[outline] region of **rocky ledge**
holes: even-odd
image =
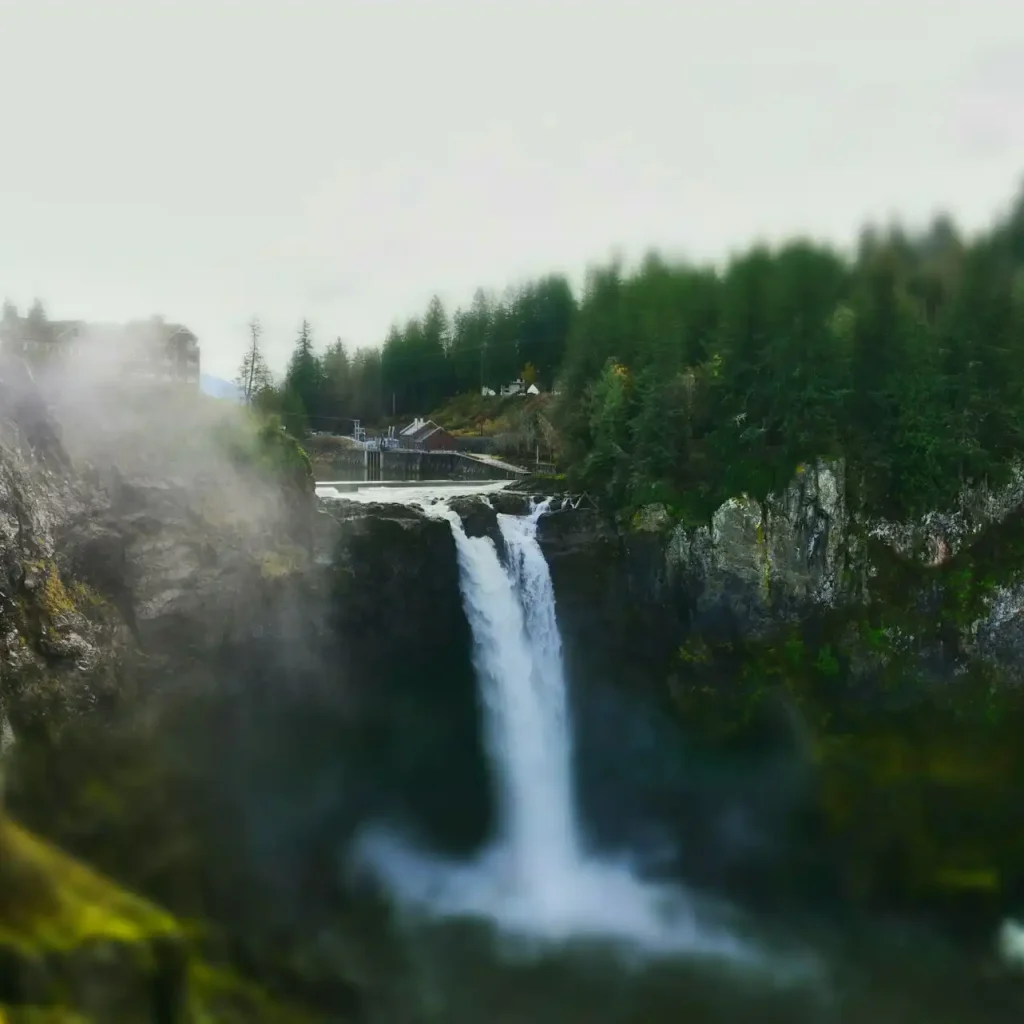
[[[315,648],[324,601],[311,560],[308,526],[314,511],[312,478],[277,427],[261,428],[231,408],[200,396],[120,395],[123,404],[65,403],[37,384],[23,365],[7,360],[0,368],[0,732],[7,813],[132,888],[156,897],[193,919],[205,918],[212,933],[238,926],[230,910],[242,883],[213,852],[231,859],[238,819],[215,812],[233,782],[218,773],[219,708],[230,705],[232,688],[247,676],[245,665],[272,649]],[[181,948],[186,936],[172,917],[135,898],[6,820],[0,829],[0,1003],[40,1008],[85,1021],[293,1020],[232,975],[233,954],[209,968],[196,967]],[[274,957],[265,949],[251,961],[257,974]]]

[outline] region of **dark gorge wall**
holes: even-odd
[[[360,680],[354,697],[358,705],[357,756],[375,791],[371,804],[378,816],[394,815],[397,823],[421,830],[434,846],[463,853],[479,845],[491,830],[490,791],[480,737],[478,698],[471,657],[471,636],[462,606],[454,541],[448,523],[404,506],[327,502],[322,514],[338,527],[329,575],[332,597],[331,626],[339,648],[339,677]]]
[[[699,622],[716,635],[730,635],[743,628],[739,585],[728,589],[731,598],[697,612],[703,588],[699,577],[676,569],[666,557],[664,538],[652,531],[621,532],[593,508],[558,511],[540,520],[539,537],[552,573],[574,713],[577,786],[582,818],[592,843],[606,851],[624,850],[647,868],[759,903],[788,901],[794,875],[803,874],[803,899],[815,899],[828,880],[826,865],[812,865],[802,851],[811,775],[792,723],[785,714],[767,716],[760,740],[742,750],[719,746],[680,710],[667,683],[683,642]]]
[[[810,878],[837,903],[946,913],[986,928],[1024,897],[1024,832],[1011,809],[1024,795],[1024,767],[1014,735],[1022,713],[1019,636],[1021,503],[1016,493],[965,500],[962,511],[913,524],[861,523],[844,506],[841,467],[818,467],[764,506],[748,499],[727,502],[704,527],[679,524],[657,505],[614,527],[591,510],[563,511],[541,521],[540,536],[552,569],[565,645],[576,697],[581,793],[591,823],[610,822],[605,838],[613,841],[631,815],[638,835],[643,821],[671,822],[679,866],[692,877],[725,878],[725,886],[804,890]]]

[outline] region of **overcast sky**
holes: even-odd
[[[54,317],[121,319],[158,312],[198,332],[208,372],[234,377],[250,315],[264,318],[271,364],[283,366],[299,320],[310,317],[320,343],[378,344],[392,320],[417,314],[435,290],[448,302],[467,302],[478,284],[496,288],[554,268],[578,273],[616,248],[636,254],[651,246],[716,258],[758,236],[777,237],[800,231],[849,243],[866,218],[922,220],[943,206],[969,226],[983,225],[1011,197],[1024,170],[1024,4],[996,0],[321,0],[0,0],[0,291],[23,305],[39,294]]]

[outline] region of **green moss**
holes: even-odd
[[[78,609],[85,613],[93,612],[106,612],[110,610],[110,604],[106,598],[85,584],[77,581],[66,588],[69,597]]]
[[[306,562],[305,552],[296,547],[286,547],[265,554],[262,559],[260,569],[262,578],[271,579],[284,577],[302,569]]]
[[[186,955],[191,933],[171,915],[136,896],[8,820],[0,821],[0,950],[10,962],[46,966],[51,1005],[0,1007],[0,1024],[88,1024],[88,1019],[74,1011],[75,997],[61,971],[62,958],[92,945],[112,945],[129,952],[125,968],[146,975],[156,968],[154,953],[157,942],[178,942]],[[311,1024],[320,1018],[306,1011],[279,1003],[257,986],[232,973],[191,959],[187,973],[188,1024]]]
[[[189,1024],[230,1024],[248,1022],[263,1024],[315,1024],[323,1018],[303,1009],[283,1004],[269,996],[264,990],[229,971],[196,963],[189,972],[189,987],[191,996]]]
[[[1020,833],[1012,824],[1014,807],[1020,803],[1014,784],[1021,766],[1011,735],[980,737],[972,731],[955,732],[948,724],[944,734],[927,729],[898,734],[881,726],[877,732],[817,737],[814,750],[819,770],[820,805],[827,829],[866,890],[894,884],[905,894],[926,898],[998,894],[1008,879],[1019,876]]]
[[[26,562],[23,568],[26,576],[32,575],[36,577],[35,591],[36,599],[35,603],[41,612],[51,621],[79,612],[73,593],[65,585],[55,562],[50,559],[46,560]]]
[[[678,649],[678,657],[681,663],[689,665],[706,665],[711,663],[712,657],[712,651],[708,644],[702,637],[695,635],[689,639]]]
[[[23,951],[64,951],[91,941],[108,941],[120,943],[140,943],[153,938],[178,935],[179,929],[174,919],[9,821],[4,821],[0,827],[0,945]]]
[[[239,468],[251,469],[304,489],[311,487],[313,478],[312,460],[298,441],[286,431],[278,416],[262,416],[255,413],[246,413],[243,418],[227,420],[218,427],[217,441]]]
[[[1024,708],[1024,695],[999,677],[999,668],[973,656],[962,644],[971,624],[984,615],[995,589],[1014,582],[1024,562],[1024,528],[1010,523],[997,525],[1001,541],[986,537],[941,566],[900,557],[882,544],[871,547],[870,595],[758,638],[716,643],[712,638],[692,636],[680,649],[670,686],[676,703],[702,735],[720,743],[755,735],[762,712],[781,701],[798,713],[810,737],[817,773],[820,838],[828,844],[828,858],[842,865],[854,896],[932,901],[992,899],[1024,882],[1024,829],[1018,824],[1024,757],[1014,726]],[[938,684],[921,656],[937,651],[961,670]]]
[[[993,869],[985,869],[965,870],[953,868],[945,868],[937,871],[932,879],[936,888],[946,890],[994,893],[1000,889],[1000,879],[999,872]]]
[[[17,623],[19,646],[24,647],[36,641],[47,629],[64,623],[73,616],[83,616],[94,621],[100,620],[110,613],[109,601],[82,582],[65,582],[55,561],[47,559],[27,562],[23,566],[23,578],[32,581],[32,590],[24,587],[15,602],[19,615]]]

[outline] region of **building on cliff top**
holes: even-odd
[[[87,359],[92,350],[116,364],[118,374],[137,380],[165,383],[177,383],[200,387],[200,349],[197,337],[181,324],[169,323],[158,317],[121,324],[100,324],[77,320],[49,321],[37,306],[23,318],[14,306],[6,303],[0,323],[0,353],[22,357],[30,366],[51,365],[55,360],[79,356]]]
[[[432,421],[418,418],[400,431],[398,437],[400,446],[408,449],[437,451],[442,450],[454,450],[456,446],[452,435],[446,430]]]

